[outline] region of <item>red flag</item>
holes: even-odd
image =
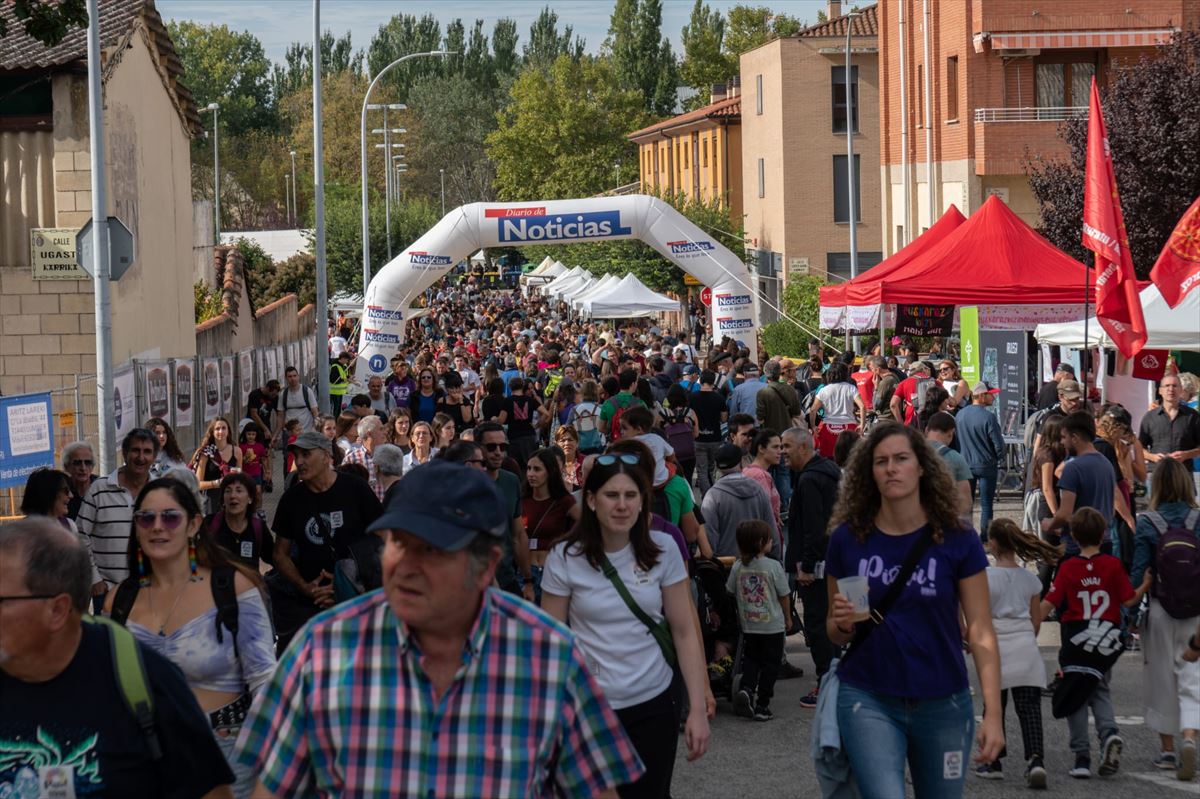
[[[1132,358],[1144,345],[1147,334],[1116,183],[1111,154],[1096,83],[1093,76],[1091,89],[1082,234],[1083,246],[1095,252],[1097,309],[1098,321],[1125,357]]]
[[[1170,307],[1174,309],[1194,289],[1200,284],[1200,197],[1198,197],[1180,219],[1151,271],[1151,278]]]

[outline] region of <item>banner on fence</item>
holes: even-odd
[[[146,402],[148,418],[160,418],[171,424],[172,396],[170,381],[171,370],[167,361],[150,361],[143,364],[144,395]]]
[[[310,379],[315,379],[317,369],[315,339],[312,335],[304,337],[302,344],[305,355],[305,361],[307,369],[307,373]]]
[[[0,398],[0,488],[23,487],[29,474],[39,468],[54,467],[54,447],[53,418],[51,410],[51,393],[46,393]]]
[[[290,342],[287,346],[287,353],[288,363],[296,368],[303,375],[303,365],[300,359],[300,348],[298,342]]]
[[[249,395],[256,385],[254,379],[253,351],[249,349],[240,352],[238,356],[239,364],[239,378],[241,399],[240,401],[242,406],[247,406]]]
[[[279,345],[274,347],[275,356],[277,367],[277,371],[276,378],[285,383],[284,373],[287,367],[292,364],[287,363],[285,346]]]
[[[174,362],[173,372],[174,376],[174,427],[178,429],[192,426],[194,419],[194,373],[192,361],[178,360]]]
[[[227,416],[231,413],[234,404],[233,400],[234,384],[234,370],[235,358],[232,356],[226,356],[221,358],[221,413]]]
[[[203,420],[207,423],[220,415],[220,390],[220,358],[202,358],[202,365],[203,380],[202,385],[203,407]]]
[[[116,430],[116,440],[118,445],[129,432],[141,425],[143,421],[138,418],[137,407],[137,383],[135,371],[132,365],[127,365],[117,369],[113,376],[114,418]]]

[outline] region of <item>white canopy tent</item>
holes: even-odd
[[[594,318],[634,318],[648,316],[661,312],[680,310],[679,302],[669,297],[656,293],[643,284],[632,273],[627,275],[609,289],[582,302],[582,312]]]
[[[589,277],[578,285],[560,294],[560,299],[565,302],[569,303],[573,303],[576,298],[588,292],[600,282],[600,278],[593,277]]]
[[[1192,291],[1174,310],[1169,307],[1156,286],[1152,284],[1141,291],[1140,296],[1149,336],[1143,348],[1200,351],[1200,291]],[[1100,346],[1115,350],[1115,345],[1093,315],[1088,321],[1088,336],[1085,344],[1083,320],[1064,323],[1038,325],[1034,334],[1040,343],[1079,349]]]
[[[524,293],[528,293],[530,288],[542,285],[568,270],[563,267],[558,271],[560,266],[547,255],[540,264],[532,270],[520,276],[518,281]]]
[[[572,306],[576,311],[580,310],[584,301],[591,297],[597,296],[619,282],[621,278],[612,273],[608,273],[594,282],[584,291],[571,297],[569,301]]]
[[[584,272],[581,267],[577,266],[559,274],[551,281],[535,288],[545,295],[549,294],[555,286],[573,282],[574,278]]]
[[[547,287],[544,293],[561,299],[567,293],[572,292],[593,279],[593,275],[585,269],[571,279],[565,279],[561,282],[556,282],[553,286]]]

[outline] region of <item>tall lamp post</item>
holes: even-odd
[[[367,297],[367,289],[371,278],[370,258],[367,169],[367,116],[369,100],[372,92],[383,76],[396,66],[409,60],[420,57],[445,57],[458,54],[450,51],[438,50],[426,52],[408,54],[392,62],[382,69],[372,80],[365,94],[362,107],[360,128],[361,200],[363,259],[362,265],[363,273],[362,289],[364,301]]]
[[[290,223],[291,217],[291,173],[285,173],[285,224]]]
[[[852,83],[851,34],[854,19],[861,16],[861,12],[850,12],[846,14],[845,77],[844,85],[846,105],[847,184],[851,281],[858,276],[858,261],[856,203],[854,152],[854,124]],[[850,349],[851,332],[847,323],[845,341],[846,349]]]
[[[219,246],[221,229],[220,216],[219,177],[218,119],[219,105],[215,102],[208,104],[205,110],[213,112],[213,142],[214,164],[214,243]]]
[[[293,225],[298,225],[298,197],[296,179],[297,175],[295,161],[297,152],[293,148],[290,153],[292,168],[291,174],[292,188],[292,196],[291,219]]]
[[[407,106],[399,103],[393,104],[372,104],[367,107],[371,110],[383,109],[384,115],[384,127],[371,130],[374,135],[382,134],[384,138],[383,146],[385,161],[385,219],[388,259],[391,260],[390,222],[390,206],[392,187],[390,171],[387,160],[391,150],[391,141],[390,137],[392,133],[401,134],[408,132],[403,128],[389,128],[387,116],[389,110],[406,110]],[[377,149],[382,145],[376,145]]]
[[[443,216],[445,216],[445,191],[444,168],[439,168],[439,172],[441,189],[441,211]]]

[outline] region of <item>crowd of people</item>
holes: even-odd
[[[1200,522],[1194,466],[1200,459],[1195,377],[1168,372],[1136,432],[1127,408],[1089,405],[1069,363],[1061,364],[1030,418],[1023,517],[997,517],[995,497],[1007,450],[987,382],[967,383],[947,346],[835,353],[813,339],[806,357],[753,359],[742,341],[709,344],[702,324],[683,332],[642,321],[613,326],[573,319],[560,304],[465,284],[437,289],[390,361],[390,375],[357,377],[351,324],[331,323],[331,396],[321,399],[293,368],[250,393],[245,419],[213,419],[190,458],[165,419],[150,419],[121,442],[122,466],[98,476],[93,446],[79,441],[62,449],[62,468],[30,475],[19,521],[0,527],[0,797],[42,796],[53,779],[84,796],[301,796],[669,796],[680,735],[690,761],[706,755],[719,698],[749,722],[772,722],[776,682],[803,674],[786,656],[787,636],[802,635],[816,670],[799,705],[813,712],[813,759],[825,796],[852,782],[862,797],[902,797],[907,773],[918,796],[960,796],[969,771],[986,780],[1004,778],[1004,714],[1011,693],[1024,743],[1021,777],[1032,788],[1048,787],[1042,698],[1067,725],[1074,778],[1093,774],[1087,711],[1093,714],[1100,777],[1119,771],[1123,744],[1110,701],[1110,670],[1124,649],[1143,651],[1146,723],[1161,739],[1155,766],[1194,779],[1200,714]],[[1047,620],[1063,627],[1058,673],[1047,673],[1036,639]],[[973,657],[977,686],[972,690],[964,651]],[[972,691],[984,702],[977,731]]]

